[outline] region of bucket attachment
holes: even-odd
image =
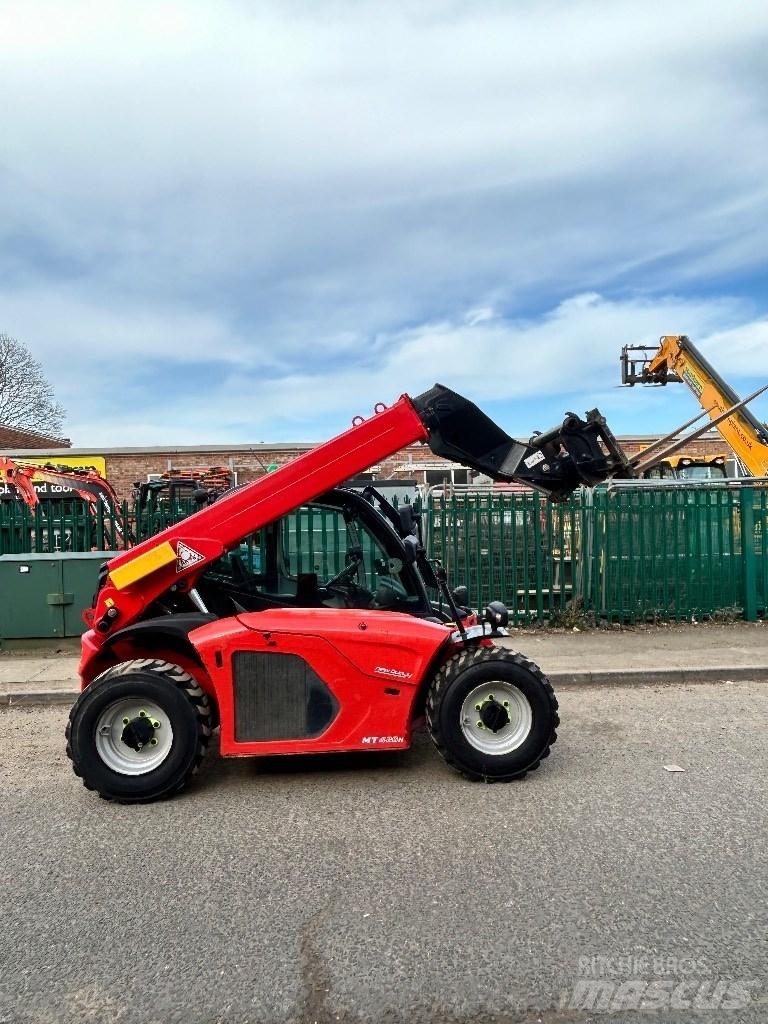
[[[585,420],[569,412],[560,425],[546,432],[535,435],[526,443],[514,440],[474,404],[446,387],[438,384],[412,401],[429,433],[428,445],[436,455],[458,462],[499,481],[524,483],[546,494],[554,500],[565,500],[579,485],[592,486],[611,477],[632,477],[634,473],[625,455],[597,409],[587,413]]]

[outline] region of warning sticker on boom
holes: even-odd
[[[530,456],[523,460],[526,467],[530,469],[531,468],[540,462],[544,460],[545,457],[542,451],[537,451]]]
[[[183,542],[179,541],[177,545],[177,557],[176,572],[181,572],[195,564],[204,560],[203,554],[191,548]]]

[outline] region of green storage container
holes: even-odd
[[[114,556],[117,552],[72,552],[49,554],[21,554],[0,556],[0,639],[56,638],[79,636],[85,629],[81,612],[91,605],[97,583],[99,566]]]

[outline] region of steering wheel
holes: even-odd
[[[357,573],[359,566],[359,561],[356,559],[350,562],[338,573],[325,583],[325,587],[328,588],[341,584],[347,584],[352,582],[354,577]]]
[[[335,591],[344,602],[345,607],[367,608],[371,606],[373,599],[373,594],[364,587],[360,586],[355,579],[356,575],[362,564],[362,553],[350,552],[351,560],[335,575],[326,582],[322,588],[327,594]]]

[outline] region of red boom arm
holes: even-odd
[[[527,443],[514,440],[470,401],[437,383],[432,389],[413,399],[404,394],[392,407],[376,406],[376,415],[367,420],[360,418],[352,428],[264,477],[220,498],[213,504],[109,561],[107,583],[100,589],[95,609],[86,612],[86,621],[95,626],[97,647],[112,630],[133,624],[147,607],[173,586],[177,592],[189,592],[207,566],[252,533],[415,441],[428,442],[432,451],[499,480],[524,482],[559,501],[581,485],[591,486],[611,475],[632,476],[631,468],[597,409],[583,421],[570,412],[560,426],[531,438]]]
[[[224,496],[211,505],[116,557],[108,563],[109,580],[99,593],[96,608],[86,616],[105,635],[113,625],[119,628],[134,622],[144,609],[175,583],[180,590],[189,589],[204,569],[243,538],[413,442],[428,440],[428,432],[408,396],[403,395],[395,404],[288,463],[276,471]]]

